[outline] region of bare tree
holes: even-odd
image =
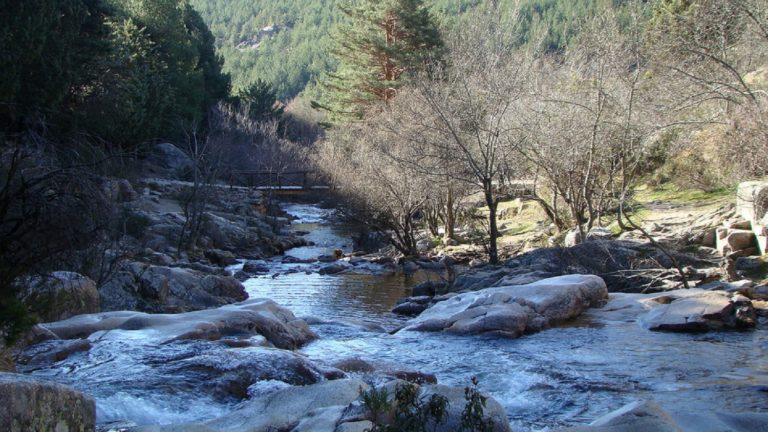
[[[217,139],[220,133],[220,128],[225,124],[225,120],[220,111],[214,109],[208,119],[208,124],[206,130],[201,130],[196,126],[192,126],[187,132],[187,137],[184,150],[192,162],[192,169],[191,176],[192,184],[186,195],[181,201],[185,221],[182,226],[177,250],[179,255],[184,250],[196,248],[204,220],[204,216],[211,199],[214,194],[212,188],[218,179],[222,165],[223,149]]]
[[[680,174],[691,179],[690,183],[708,188],[721,186],[735,181],[762,176],[768,168],[765,138],[768,134],[765,119],[768,96],[764,77],[768,60],[768,7],[763,0],[697,0],[683,3],[661,2],[657,5],[649,33],[653,48],[651,58],[653,71],[664,91],[659,94],[667,106],[669,115],[665,122],[665,127],[678,127],[681,137],[673,153],[680,156]]]
[[[425,192],[429,186],[422,177],[412,175],[403,165],[394,162],[390,155],[397,154],[404,149],[390,140],[391,136],[380,129],[372,127],[368,122],[349,125],[343,129],[335,129],[329,134],[329,139],[321,143],[315,159],[317,166],[321,168],[336,186],[338,192],[353,211],[351,216],[372,229],[390,234],[390,241],[395,248],[406,256],[415,256],[418,252],[416,247],[417,235],[417,217],[428,198]]]
[[[450,53],[447,67],[438,63],[427,73],[413,79],[410,88],[402,90],[385,114],[380,126],[401,143],[399,155],[390,155],[399,163],[435,183],[435,187],[448,186],[445,203],[449,206],[455,192],[449,185],[453,182],[459,182],[481,193],[489,210],[488,223],[489,241],[488,250],[490,263],[498,263],[498,245],[497,207],[501,197],[498,193],[503,169],[508,166],[515,147],[525,138],[513,120],[527,76],[528,57],[522,55],[515,57],[510,56],[516,42],[511,38],[518,23],[517,16],[508,17],[508,21],[501,22],[496,8],[482,9],[463,26],[449,43]]]
[[[622,31],[612,11],[608,10],[585,25],[578,39],[571,44],[562,58],[542,59],[539,64],[541,79],[537,80],[526,122],[532,138],[519,151],[531,163],[537,175],[542,178],[549,203],[544,206],[551,218],[558,218],[559,202],[567,209],[572,222],[579,230],[583,238],[592,227],[600,224],[603,216],[618,209],[619,198],[633,187],[642,162],[657,130],[649,101],[653,92],[653,86],[644,73],[645,58],[641,52],[640,23],[636,21]]]

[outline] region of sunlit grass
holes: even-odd
[[[642,203],[657,201],[676,203],[680,204],[689,203],[713,203],[732,199],[735,195],[736,187],[723,188],[713,191],[706,191],[694,189],[683,189],[671,184],[667,184],[655,187],[651,187],[647,185],[643,185],[637,188],[634,198],[637,202]]]

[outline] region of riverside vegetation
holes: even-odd
[[[145,430],[500,431],[546,427],[579,430],[758,430],[768,424],[760,398],[765,386],[765,318],[767,313],[768,173],[768,9],[762,0],[546,1],[390,0],[386,1],[37,0],[2,3],[0,41],[0,371],[0,395],[0,429],[19,430]],[[307,197],[313,204],[286,204],[274,188],[251,188],[254,174],[284,179],[309,171],[304,184],[331,186]],[[628,352],[592,353],[593,340],[603,340],[608,350],[623,337]],[[605,357],[593,367],[591,357],[611,356],[638,366],[631,372]],[[707,344],[714,340],[739,356],[731,360]],[[657,343],[672,357],[648,358]],[[713,364],[693,367],[690,357],[706,356]],[[687,396],[671,397],[665,389],[672,385]],[[589,426],[580,425],[630,402]]]

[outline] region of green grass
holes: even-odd
[[[524,233],[529,232],[533,230],[534,224],[529,222],[528,224],[521,224],[507,229],[503,231],[503,235],[507,236],[508,235],[515,235]]]
[[[710,192],[693,189],[681,189],[671,184],[668,184],[652,188],[646,184],[636,189],[635,199],[641,203],[646,202],[659,201],[677,203],[700,203],[713,202],[730,199],[735,196],[736,187],[723,188]]]

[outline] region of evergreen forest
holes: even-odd
[[[331,54],[333,41],[331,37],[332,29],[347,19],[341,10],[346,0],[192,0],[191,2],[204,18],[216,38],[217,49],[225,59],[224,71],[231,74],[235,88],[248,85],[258,79],[265,81],[275,88],[280,99],[285,100],[293,98],[309,86],[311,91],[320,76],[336,68],[337,62]],[[583,21],[609,5],[621,6],[626,0],[522,0],[502,0],[497,2],[502,13],[510,13],[519,7],[523,15],[521,27],[516,30],[520,44],[525,44],[533,33],[545,32],[544,50],[560,51],[575,34]],[[446,29],[461,25],[463,15],[491,0],[438,0],[427,3],[436,23]]]

